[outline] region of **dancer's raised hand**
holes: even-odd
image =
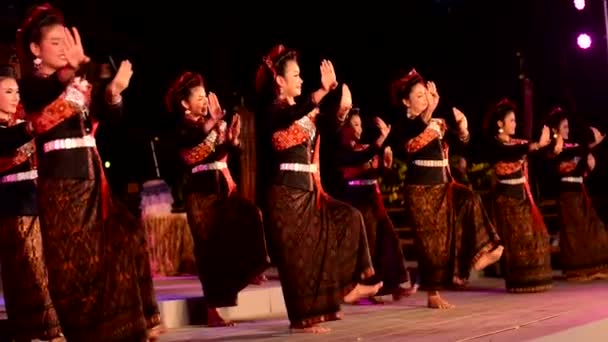
[[[332,63],[328,60],[323,60],[320,65],[321,77],[321,82],[322,88],[326,91],[330,91],[335,89],[338,85],[336,74]]]
[[[221,107],[218,99],[215,93],[211,92],[210,92],[208,96],[209,106],[209,113],[211,117],[215,120],[219,121],[223,118],[225,114]]]
[[[67,61],[70,66],[75,69],[78,69],[81,65],[90,61],[89,57],[85,55],[79,32],[74,26],[71,31],[68,28],[64,28],[64,54]]]

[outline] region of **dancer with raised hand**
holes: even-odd
[[[391,294],[394,300],[398,300],[415,292],[414,287],[406,288],[402,287],[409,279],[404,257],[399,239],[392,223],[384,207],[383,200],[378,181],[378,177],[383,174],[387,174],[391,168],[393,160],[392,149],[388,146],[383,145],[392,127],[379,118],[375,118],[375,123],[381,133],[371,145],[362,143],[363,125],[359,112],[352,112],[346,119],[346,123],[341,130],[341,144],[336,154],[337,164],[342,172],[342,186],[345,200],[363,213],[368,242],[375,271],[371,281],[382,281],[383,287],[377,295]],[[371,303],[379,303],[376,299],[370,298]]]
[[[527,158],[530,153],[538,152],[550,143],[549,129],[544,127],[539,142],[534,142],[513,138],[516,131],[515,106],[509,100],[502,100],[489,112],[485,123],[488,141],[488,153],[495,172],[496,184],[493,190],[493,201],[492,212],[494,220],[505,247],[503,267],[507,291],[517,293],[546,291],[552,287],[552,273],[550,253],[549,236],[542,216],[535,204],[529,186],[527,167]]]
[[[35,339],[54,341],[64,341],[58,317],[53,305],[48,289],[48,278],[41,235],[36,198],[36,182],[37,176],[35,150],[31,123],[24,121],[23,113],[19,105],[19,89],[13,67],[3,65],[0,69],[0,261],[2,265],[2,281],[7,313],[12,332],[12,338],[17,341],[29,341]]]
[[[353,303],[360,299],[374,295],[383,284],[362,285],[360,281],[374,274],[361,213],[347,204],[334,200],[323,192],[319,176],[319,139],[314,122],[320,101],[338,85],[333,65],[328,61],[321,62],[321,88],[298,102],[294,99],[301,95],[302,82],[296,52],[278,44],[265,58],[258,71],[257,88],[260,96],[268,96],[272,102],[263,112],[256,113],[265,121],[265,136],[260,137],[262,146],[267,146],[269,150],[265,152],[271,155],[272,169],[267,196],[267,227],[271,256],[278,269],[283,293],[292,330],[313,333],[323,333],[330,330],[317,324],[341,318],[340,307],[343,302]]]
[[[215,94],[211,93],[207,94],[202,76],[191,72],[184,72],[173,84],[166,96],[166,104],[169,111],[178,117],[178,137],[179,152],[186,176],[186,182],[184,188],[188,220],[194,241],[198,275],[202,285],[207,306],[208,327],[232,326],[232,322],[224,320],[216,308],[236,306],[238,293],[249,284],[269,266],[269,260],[266,249],[261,213],[255,205],[239,195],[227,163],[230,156],[240,154],[240,116],[235,114],[229,126],[224,119],[224,113]]]
[[[594,139],[588,143],[578,143],[570,139],[570,129],[567,113],[558,107],[549,114],[547,124],[552,132],[553,141],[552,148],[549,153],[553,160],[554,170],[559,176],[558,214],[560,227],[559,241],[560,251],[560,262],[563,272],[567,279],[575,281],[587,281],[608,278],[608,233],[604,222],[599,218],[591,201],[587,196],[584,182],[587,175],[594,170],[596,163],[592,148],[602,142],[605,136],[593,127],[589,128]]]
[[[75,76],[77,71],[90,60],[84,52],[78,30],[66,28],[61,13],[47,4],[34,8],[19,30],[17,40],[22,70],[27,71],[20,88],[23,106],[37,136],[36,143],[38,157],[38,197],[40,222],[49,278],[49,290],[67,340],[84,341],[131,341],[154,340],[163,330],[153,288],[145,232],[137,219],[112,199],[95,143],[94,132],[98,121],[120,113],[122,100],[121,93],[128,87],[132,72],[131,65],[126,61],[122,62],[114,78],[103,91],[102,104],[91,103],[91,88],[87,81]]]
[[[449,174],[448,151],[449,144],[460,144],[469,142],[468,122],[463,113],[454,108],[453,114],[458,127],[454,129],[448,127],[443,119],[432,118],[440,97],[433,82],[425,83],[417,71],[413,70],[393,83],[392,89],[394,106],[404,113],[392,131],[393,138],[393,150],[406,160],[408,165],[405,190],[405,204],[412,220],[419,253],[420,287],[428,292],[428,308],[448,309],[455,307],[440,296],[438,291],[455,286],[463,286],[470,274],[471,269],[480,270],[500,259],[503,250],[496,231],[487,214],[478,195],[468,188],[455,182]]]

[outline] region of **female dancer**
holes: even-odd
[[[280,44],[267,55],[258,72],[257,83],[258,92],[272,94],[273,102],[265,112],[257,115],[264,115],[268,136],[261,137],[273,148],[269,152],[273,163],[272,184],[268,190],[268,231],[273,261],[277,266],[292,330],[319,333],[330,331],[317,325],[325,321],[340,319],[340,304],[344,301],[351,303],[376,293],[382,285],[366,286],[358,283],[363,278],[370,277],[373,273],[362,216],[357,210],[326,195],[320,185],[318,160],[319,156],[319,140],[316,136],[314,121],[320,102],[326,94],[338,85],[332,64],[325,60],[321,65],[321,88],[298,104],[294,99],[301,94],[302,81],[295,51],[286,49]]]
[[[75,77],[76,70],[90,59],[84,53],[78,31],[65,29],[61,13],[48,5],[35,7],[18,32],[18,44],[23,71],[33,69],[22,82],[21,93],[24,109],[37,134],[36,144],[39,164],[38,192],[39,214],[49,278],[49,290],[67,340],[82,341],[138,341],[156,338],[161,330],[159,313],[154,294],[145,235],[137,220],[111,199],[95,144],[93,120],[114,114],[120,109],[122,91],[127,88],[132,72],[129,62],[123,62],[113,80],[105,89],[105,104],[99,107],[89,103],[91,89],[87,82]],[[89,113],[89,107],[105,109]]]
[[[173,85],[166,96],[166,103],[170,112],[177,114],[179,123],[178,142],[181,158],[188,173],[185,188],[186,209],[189,223],[194,240],[198,273],[203,289],[208,308],[208,326],[228,326],[233,324],[222,319],[216,309],[220,307],[236,306],[238,293],[249,284],[269,266],[269,259],[267,255],[261,215],[258,209],[254,204],[240,196],[236,190],[236,186],[227,167],[227,159],[231,152],[239,152],[240,118],[236,113],[229,128],[222,119],[224,115],[215,94],[209,93],[208,98],[201,75],[186,71]]]
[[[555,142],[552,153],[555,163],[555,170],[559,175],[560,179],[559,186],[558,209],[560,228],[560,256],[563,272],[568,279],[580,281],[586,281],[608,277],[608,233],[603,222],[599,218],[585,191],[584,178],[595,166],[595,159],[590,146],[599,144],[604,137],[598,134],[594,134],[594,141],[587,145],[574,143],[569,140],[569,129],[568,118],[564,111],[558,108],[549,115],[547,123],[552,132]]]
[[[486,127],[489,139],[489,152],[497,180],[493,195],[493,217],[505,245],[504,274],[507,291],[516,293],[544,291],[552,287],[552,270],[550,260],[550,252],[549,237],[542,217],[532,198],[528,181],[526,156],[531,152],[537,151],[550,143],[549,128],[544,128],[539,142],[530,142],[512,138],[516,130],[515,107],[509,100],[503,100],[496,105],[489,115],[486,121]]]
[[[444,120],[431,118],[439,99],[434,83],[425,84],[422,78],[414,69],[405,76],[394,83],[392,88],[394,104],[404,112],[398,125],[393,132],[397,141],[393,149],[400,152],[408,160],[407,179],[405,194],[406,205],[412,218],[419,252],[419,262],[421,289],[428,291],[428,307],[433,308],[446,309],[454,307],[439,295],[439,290],[454,285],[463,285],[468,277],[471,269],[480,270],[500,259],[503,248],[499,244],[499,238],[482,205],[481,199],[468,188],[456,183],[449,175],[447,143],[464,143],[469,141],[468,125],[465,115],[454,108],[454,115],[459,129],[455,132],[447,128]]]
[[[14,70],[9,66],[2,66],[0,70],[0,259],[3,268],[2,277],[8,319],[16,341],[28,341],[35,339],[58,341],[64,340],[57,314],[53,306],[47,286],[48,282],[47,271],[44,259],[41,234],[36,199],[36,184],[37,172],[35,166],[35,148],[33,140],[31,124],[25,122],[17,110],[20,97]]]
[[[383,287],[378,294],[392,294],[395,301],[412,291],[399,286],[408,280],[408,274],[399,240],[392,223],[384,207],[377,179],[382,169],[390,169],[392,162],[392,151],[390,147],[382,147],[391,129],[380,118],[376,118],[375,122],[380,131],[380,135],[373,144],[362,144],[361,139],[363,132],[361,118],[357,112],[352,112],[349,117],[346,124],[341,131],[342,144],[337,154],[337,163],[342,171],[345,199],[363,214],[368,241],[374,267],[376,273],[373,278],[383,282]]]

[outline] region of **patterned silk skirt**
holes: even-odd
[[[206,302],[208,306],[213,308],[233,306],[237,305],[237,297],[239,292],[251,283],[253,279],[269,267],[269,258],[267,253],[262,220],[260,212],[254,204],[236,193],[229,196],[225,196],[213,194],[191,193],[186,196],[186,207],[189,225],[194,239],[196,263]]]
[[[608,273],[608,232],[605,225],[598,216],[591,202],[583,191],[561,192],[558,201],[558,209],[560,224],[560,248],[561,264],[566,277],[571,278],[592,276],[599,273]]]
[[[495,249],[499,244],[498,235],[486,212],[478,195],[467,187],[456,183],[434,185],[406,185],[405,201],[414,229],[418,255],[421,289],[429,291],[441,290],[460,284],[469,277],[472,267],[481,257]]]
[[[374,275],[362,216],[360,212],[349,205],[325,196],[317,207],[316,193],[285,186],[274,185],[269,192],[269,208],[267,228],[274,263],[278,268],[283,294],[291,326],[295,328],[308,327],[321,322],[340,319],[340,308],[344,297],[361,279]]]
[[[401,289],[400,285],[408,281],[409,279],[404,257],[398,236],[393,225],[384,207],[379,189],[376,184],[369,186],[351,186],[346,191],[346,196],[348,203],[352,205],[362,213],[364,220],[367,239],[375,273],[369,282],[372,283],[383,282],[383,286],[377,295],[381,295],[397,293]]]
[[[64,333],[68,341],[146,341],[146,330],[160,324],[160,317],[154,293],[145,234],[139,221],[129,213],[127,209],[114,203],[108,207],[105,218],[103,214],[102,182],[98,180],[52,179],[39,178],[38,183],[39,210],[45,254],[49,276],[49,290],[61,322]]]
[[[61,335],[60,323],[48,290],[48,281],[47,270],[44,258],[42,239],[38,217],[26,216],[19,217],[6,217],[0,218],[0,261],[2,265],[2,276],[5,305],[13,337],[17,341],[38,339],[47,340]]]
[[[524,293],[545,291],[552,287],[552,270],[550,256],[550,248],[549,239],[543,219],[538,210],[528,199],[520,199],[496,193],[493,208],[493,215],[505,248],[503,255],[502,265],[507,291],[517,293]]]

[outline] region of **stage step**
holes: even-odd
[[[155,280],[155,286],[162,318],[168,328],[177,328],[192,325],[206,325],[206,304],[199,280],[195,277],[176,277]],[[243,321],[264,319],[282,317],[286,317],[286,310],[279,281],[270,280],[261,285],[252,285],[240,292],[238,299],[238,306],[219,309],[220,314],[226,319],[236,321]]]
[[[205,325],[207,320],[206,305],[202,289],[198,277],[171,277],[155,279],[154,284],[162,319],[168,328],[177,328],[192,325]],[[287,316],[279,280],[270,280],[261,285],[252,285],[240,292],[238,300],[238,306],[230,308],[223,308],[219,310],[220,314],[228,320],[243,321],[283,317]],[[0,342],[4,341],[1,336],[5,336],[8,326],[7,318],[2,293],[0,293]],[[271,279],[278,276],[270,270],[269,275]]]
[[[206,305],[203,292],[198,277],[168,277],[155,279],[155,287],[163,321],[170,328],[177,328],[192,325],[206,325]],[[247,321],[274,318],[286,318],[286,310],[276,268],[272,268],[264,272],[269,280],[261,285],[251,285],[239,293],[238,306],[219,309],[220,314],[226,319],[236,321]],[[417,266],[417,262],[407,262],[407,266],[414,278]],[[390,295],[382,300],[391,301]]]

